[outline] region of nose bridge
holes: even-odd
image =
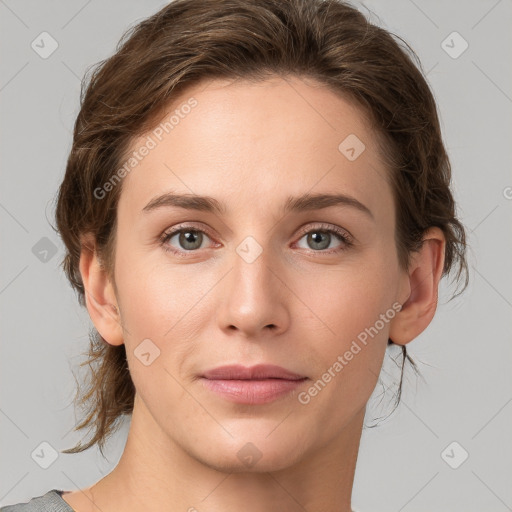
[[[232,269],[225,283],[223,291],[223,298],[218,310],[218,318],[221,329],[236,329],[249,336],[257,335],[265,330],[271,329],[275,332],[280,332],[288,326],[289,314],[282,282],[277,278],[279,263],[272,255],[270,247],[263,247],[253,236],[248,236],[235,248],[231,262]]]

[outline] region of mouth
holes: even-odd
[[[238,365],[230,365],[212,369],[201,375],[201,379],[206,389],[229,401],[241,404],[252,405],[269,403],[285,396],[289,396],[309,378],[275,365],[259,365],[251,367],[246,367]]]

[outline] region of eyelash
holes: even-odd
[[[343,244],[341,247],[335,249],[315,251],[310,249],[307,253],[319,256],[340,253],[347,249],[353,245],[353,238],[345,231],[333,225],[323,223],[306,230],[301,230],[299,240],[305,235],[314,232],[331,233],[338,237]],[[214,238],[208,230],[198,228],[194,226],[186,224],[180,224],[170,230],[163,233],[160,238],[160,243],[163,249],[180,257],[188,257],[184,254],[197,252],[198,250],[183,251],[177,250],[167,243],[175,234],[187,231],[199,232],[205,234],[211,238]]]

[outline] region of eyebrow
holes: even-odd
[[[307,193],[297,197],[289,196],[286,200],[283,207],[283,213],[309,211],[322,209],[334,206],[346,206],[351,207],[363,213],[374,220],[374,217],[369,208],[355,198],[345,194],[311,194]],[[169,192],[151,199],[147,205],[141,210],[145,213],[164,207],[176,207],[191,210],[210,212],[222,215],[226,214],[226,208],[224,204],[209,196],[201,196],[193,194],[180,194]]]

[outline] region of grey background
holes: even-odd
[[[439,104],[443,131],[453,166],[455,195],[470,241],[471,284],[462,296],[446,304],[452,290],[443,282],[437,316],[425,332],[408,346],[424,377],[416,381],[411,371],[407,371],[401,406],[377,428],[364,429],[354,484],[353,507],[361,511],[512,511],[512,427],[511,316],[512,305],[511,260],[512,177],[511,172],[512,55],[511,0],[451,1],[373,0],[359,4],[373,11],[372,20],[406,39],[418,53]],[[0,219],[1,238],[0,269],[1,352],[0,363],[0,506],[20,502],[55,488],[71,490],[91,485],[115,467],[124,446],[128,424],[109,444],[107,462],[95,448],[78,455],[61,455],[45,470],[30,455],[45,441],[58,450],[72,447],[81,436],[72,431],[76,419],[72,401],[76,388],[72,373],[86,375],[77,368],[88,345],[89,316],[79,305],[59,266],[64,248],[48,222],[53,222],[53,200],[62,177],[71,143],[71,128],[78,110],[80,79],[87,67],[110,55],[124,30],[162,7],[165,1],[55,1],[0,0],[0,86],[1,152]],[[45,60],[30,45],[42,31],[48,31],[60,46]],[[440,44],[455,30],[470,44],[457,59],[448,55]],[[465,449],[470,457],[455,470],[440,455],[453,440],[461,445],[448,453],[453,464]],[[391,411],[391,392],[385,408],[370,407],[367,423],[373,424],[372,417]],[[392,384],[394,377],[383,370],[383,381]],[[460,39],[448,44],[460,50]]]

